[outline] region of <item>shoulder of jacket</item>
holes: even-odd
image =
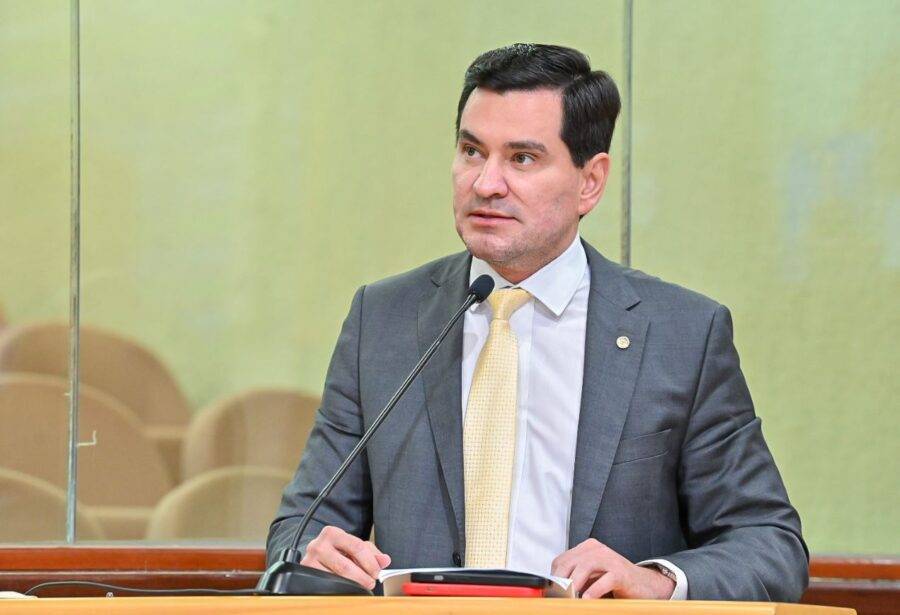
[[[433,286],[433,280],[442,278],[467,258],[468,253],[464,251],[436,259],[413,269],[381,279],[365,285],[365,294],[388,295],[400,293],[406,294],[413,293],[417,294],[428,288]]]

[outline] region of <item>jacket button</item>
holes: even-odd
[[[456,567],[461,567],[462,565],[462,559],[459,553],[455,551],[452,555],[453,562]]]

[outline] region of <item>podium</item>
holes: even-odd
[[[690,601],[602,600],[504,598],[471,598],[299,597],[175,597],[53,598],[10,600],[0,601],[0,608],[4,615],[34,615],[38,613],[83,614],[103,613],[137,615],[155,615],[159,613],[279,615],[325,613],[329,615],[390,615],[397,613],[416,615],[549,615],[559,613],[569,615],[856,615],[855,609],[777,603]]]

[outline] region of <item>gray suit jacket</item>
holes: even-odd
[[[691,599],[798,601],[808,582],[808,552],[801,536],[799,516],[790,504],[780,476],[764,440],[733,344],[730,314],[726,308],[698,294],[612,263],[585,243],[591,274],[583,383],[568,539],[570,548],[592,536],[632,561],[666,558],[686,573]],[[465,557],[461,395],[462,323],[458,323],[439,351],[316,514],[301,543],[302,548],[326,525],[335,525],[366,539],[374,523],[376,543],[396,568],[458,565]],[[358,290],[341,332],[327,376],[323,401],[296,476],[287,487],[267,541],[270,561],[287,545],[304,511],[462,301],[467,289],[470,255],[461,252]],[[616,339],[625,334],[632,342],[626,350],[618,349]]]

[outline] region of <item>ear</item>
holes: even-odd
[[[609,174],[610,164],[610,158],[608,153],[600,152],[587,161],[581,170],[581,188],[579,196],[579,215],[583,216],[591,211],[603,195]]]

